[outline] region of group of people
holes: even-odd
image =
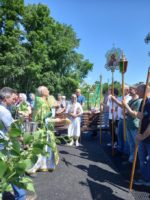
[[[112,145],[122,154],[129,154],[129,163],[133,163],[135,146],[137,142],[139,143],[138,158],[139,158],[141,175],[143,179],[138,180],[136,184],[150,186],[150,88],[147,86],[146,95],[146,99],[143,113],[141,113],[143,99],[146,87],[145,83],[140,85],[135,85],[129,86],[125,85],[124,90],[124,98],[118,96],[118,90],[114,89],[114,95],[112,95],[111,87],[109,88],[107,97],[104,102],[103,106],[108,108],[109,112],[108,116],[106,108],[104,114],[109,117],[110,130],[113,122],[115,128],[113,129],[114,139],[115,143]],[[35,95],[31,93],[28,102],[27,97],[24,93],[19,93],[11,88],[5,87],[0,90],[0,121],[4,127],[0,131],[0,137],[4,138],[14,120],[23,117],[25,123],[31,121],[37,123],[40,128],[43,124],[47,128],[50,122],[54,124],[61,122],[68,123],[68,136],[70,139],[69,146],[73,146],[74,142],[76,146],[79,146],[79,139],[81,131],[80,129],[85,99],[78,88],[75,93],[71,95],[71,100],[67,103],[65,97],[58,93],[57,102],[55,99],[49,92],[48,88],[44,86],[39,86]],[[38,171],[50,171],[54,170],[59,161],[59,157],[54,132],[50,131],[47,135],[47,142],[53,142],[53,151],[49,146],[45,146],[47,153],[48,151],[49,156],[38,155],[38,159],[32,168],[27,173],[35,173]],[[19,188],[15,185],[12,186],[16,200],[23,200],[27,199],[26,193],[23,189]],[[126,120],[126,138],[124,138],[124,125],[123,120],[124,116]],[[65,118],[58,118],[61,113],[65,114]],[[142,120],[140,134],[138,131],[140,124],[140,120]],[[0,144],[0,150],[3,150],[3,144]],[[125,117],[123,114],[123,110],[125,107]],[[100,107],[100,111],[102,112],[102,107]]]
[[[141,179],[136,181],[135,180],[135,184],[140,185],[150,186],[150,88],[144,84],[136,84],[131,86],[125,85],[124,90],[124,98],[118,96],[118,90],[114,89],[114,95],[109,87],[107,99],[106,97],[104,104],[103,102],[104,107],[108,107],[110,132],[112,133],[113,140],[112,140],[114,144],[110,143],[106,145],[111,146],[116,149],[119,154],[124,155],[128,155],[128,162],[132,164],[134,160],[134,156],[135,148],[136,144],[138,144],[138,155],[140,166]],[[144,107],[144,111],[142,114],[142,105],[145,92],[146,89],[146,99]],[[139,131],[139,126],[141,127],[140,132]],[[123,122],[125,117],[125,123]],[[124,125],[126,126],[124,129]],[[107,111],[106,114],[107,116]],[[140,123],[141,120],[141,125]],[[112,125],[113,122],[113,126]],[[112,128],[113,127],[113,131]]]
[[[12,123],[20,117],[24,119],[23,128],[25,132],[25,124],[31,121],[37,123],[40,128],[44,125],[47,128],[51,122],[53,124],[61,122],[68,122],[68,135],[71,142],[67,145],[73,145],[74,141],[76,142],[76,146],[79,146],[79,141],[78,141],[80,134],[80,117],[84,111],[82,107],[84,103],[85,99],[81,94],[79,89],[76,90],[76,94],[71,94],[71,100],[68,104],[66,101],[65,96],[58,95],[58,100],[56,101],[54,97],[50,95],[47,87],[43,86],[39,86],[37,89],[36,95],[32,93],[29,96],[29,100],[27,100],[26,94],[22,93],[17,93],[17,91],[9,87],[5,87],[0,90],[0,123],[3,125],[0,131],[0,137],[5,139],[6,133],[8,133]],[[27,171],[28,174],[35,173],[38,171],[53,171],[58,163],[59,161],[59,156],[55,140],[55,136],[53,131],[47,131],[47,142],[52,142],[53,150],[48,146],[46,144],[45,148],[49,155],[49,156],[38,155],[38,159],[32,168]],[[14,191],[15,200],[26,200],[32,198],[27,196],[25,190],[16,186],[10,183]],[[66,117],[64,118],[59,118],[59,114],[65,113]],[[0,146],[0,150],[2,150],[4,146],[1,142]],[[33,200],[37,197],[32,197]]]

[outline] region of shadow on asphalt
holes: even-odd
[[[104,133],[102,137],[102,145],[100,145],[99,139],[99,135],[95,136],[94,138],[90,132],[82,135],[82,141],[81,139],[82,145],[77,148],[81,150],[81,151],[80,155],[77,155],[69,153],[65,151],[60,151],[61,154],[70,154],[71,156],[80,157],[80,158],[89,160],[103,164],[103,168],[99,167],[95,165],[89,165],[91,166],[87,167],[84,165],[78,165],[74,166],[87,173],[89,179],[87,180],[92,196],[94,200],[103,199],[107,199],[106,193],[107,195],[108,193],[108,197],[112,196],[111,200],[112,199],[117,199],[119,200],[120,198],[112,194],[113,191],[109,188],[104,185],[101,185],[105,182],[109,183],[112,185],[121,189],[123,187],[128,191],[130,179],[131,169],[132,171],[132,165],[128,164],[123,164],[123,162],[128,160],[128,157],[126,157],[122,158],[122,156],[117,154],[114,155],[116,156],[112,156],[112,150],[111,148],[106,146],[107,143],[110,142],[110,136],[108,133]],[[149,187],[139,186],[137,186],[133,185],[133,191],[135,199],[141,199],[142,195],[148,199],[150,198],[150,191]],[[135,175],[135,179],[141,178],[140,177],[136,170]],[[73,164],[67,162],[64,160],[63,162],[68,166]],[[112,170],[108,171],[107,166],[105,170],[105,165],[109,165],[111,169]],[[104,152],[104,154],[101,154],[101,152],[100,147]],[[87,183],[79,183],[83,185]],[[138,164],[137,162],[137,168],[135,169],[138,169]],[[114,172],[117,171],[118,173]],[[120,177],[121,174],[121,179]]]
[[[113,194],[113,190],[110,188],[103,185],[101,185],[95,182],[88,179],[87,182],[88,180],[88,184],[91,191],[92,199],[95,200],[109,199],[114,200],[122,200],[122,198],[120,198]]]
[[[110,140],[110,134],[105,132],[102,136],[102,145],[100,145],[99,141],[99,135],[98,133],[96,137],[92,137],[91,133],[86,134],[82,136],[83,146],[79,148],[85,153],[80,153],[83,155],[85,154],[87,159],[105,164],[105,160],[103,156],[99,154],[99,149],[102,148],[104,152],[108,157],[111,161],[109,164],[113,170],[118,172],[119,174],[117,175],[113,173],[108,172],[108,171],[101,168],[97,169],[97,166],[93,166],[92,165],[91,170],[89,166],[88,173],[89,177],[93,178],[93,179],[98,181],[101,182],[105,179],[105,181],[107,181],[111,180],[111,183],[114,183],[116,187],[116,185],[122,186],[128,189],[129,187],[130,177],[132,169],[132,165],[127,162],[128,161],[128,157],[126,157],[122,158],[122,156],[117,154],[117,152],[113,157],[112,154],[112,149],[106,145]],[[140,199],[143,196],[144,199],[150,199],[150,188],[145,186],[139,186],[133,185],[133,192],[136,199]],[[137,161],[135,175],[135,179],[137,179],[141,178],[140,174],[138,173],[139,163]],[[123,182],[120,182],[120,174],[124,180]],[[123,164],[124,162],[125,160],[128,164]],[[82,166],[78,166],[81,168],[82,170]],[[95,151],[97,152],[95,156]],[[87,154],[88,154],[88,158],[87,158]],[[113,164],[110,163],[112,162]],[[92,173],[95,172],[97,173]],[[98,175],[101,174],[100,176]]]

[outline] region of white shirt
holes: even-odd
[[[123,119],[124,118],[123,114],[123,110],[119,105],[118,110],[118,119],[121,119],[119,118]],[[127,103],[133,98],[129,95],[127,95],[125,96],[124,97]],[[122,97],[119,97],[119,100],[122,101]]]
[[[67,107],[66,109],[66,113],[70,114],[69,113],[77,114],[78,113],[83,114],[83,110],[81,104],[77,102],[73,104],[71,103],[73,102],[70,102]]]
[[[109,106],[109,119],[112,119],[112,113],[113,113],[114,119],[114,121],[117,117],[117,112],[118,106],[114,101],[113,104],[113,110],[112,107],[112,101],[110,97],[108,97],[107,106]],[[112,112],[112,111],[113,111],[113,112]]]

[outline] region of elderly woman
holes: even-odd
[[[32,113],[30,104],[27,102],[27,98],[26,94],[22,93],[19,93],[19,101],[17,105],[18,115],[18,117],[23,117],[27,122],[29,120],[31,113]]]
[[[33,121],[38,122],[39,125],[40,123],[40,126],[47,126],[46,122],[49,123],[56,122],[53,120],[48,120],[51,115],[51,107],[48,100],[49,96],[49,90],[44,86],[39,86],[37,90],[38,96],[36,96],[35,101],[35,103],[33,111]],[[37,162],[33,167],[33,168],[28,171],[28,173],[34,173],[37,171],[50,171],[54,170],[59,161],[59,157],[57,147],[55,141],[55,137],[53,132],[51,130],[50,133],[50,139],[48,133],[47,135],[47,140],[52,143],[53,148],[53,152],[50,148],[51,147],[46,146],[46,150],[49,154],[49,156],[48,158],[44,156],[40,155],[39,156]]]
[[[65,111],[66,107],[66,104],[65,106],[64,102],[62,98],[62,96],[63,95],[59,94],[57,96],[57,104],[56,111],[56,115],[60,115],[61,114]]]
[[[81,104],[77,102],[77,98],[76,94],[72,94],[71,98],[71,102],[68,105],[66,109],[66,114],[67,112],[68,117],[71,121],[71,123],[68,128],[68,137],[72,138],[71,139],[71,141],[68,145],[72,146],[74,143],[75,140],[75,145],[78,146],[79,146],[80,129],[80,125],[81,121],[80,117],[83,113],[83,110]]]

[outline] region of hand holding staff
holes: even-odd
[[[134,156],[134,159],[132,169],[130,181],[130,183],[129,187],[130,191],[132,190],[133,182],[135,171],[137,156],[138,148],[138,144],[136,144]],[[143,116],[143,114],[144,108],[147,95],[148,88],[150,77],[150,68],[149,66],[147,77],[145,90],[144,97],[143,99],[141,112]],[[140,119],[140,125],[138,130],[138,134],[142,133],[141,132],[141,125],[142,119]]]
[[[128,61],[126,59],[124,54],[122,52],[122,56],[119,63],[119,68],[122,75],[122,98],[123,100],[125,95],[124,94],[124,73],[126,72],[127,68]],[[124,141],[126,141],[126,125],[125,112],[125,108],[123,105],[123,117],[124,115],[123,122],[123,127],[124,137]]]
[[[114,136],[115,138],[114,131],[115,127],[114,126],[114,101],[112,101],[112,156],[114,156]],[[112,94],[114,97],[114,72],[112,69]]]

